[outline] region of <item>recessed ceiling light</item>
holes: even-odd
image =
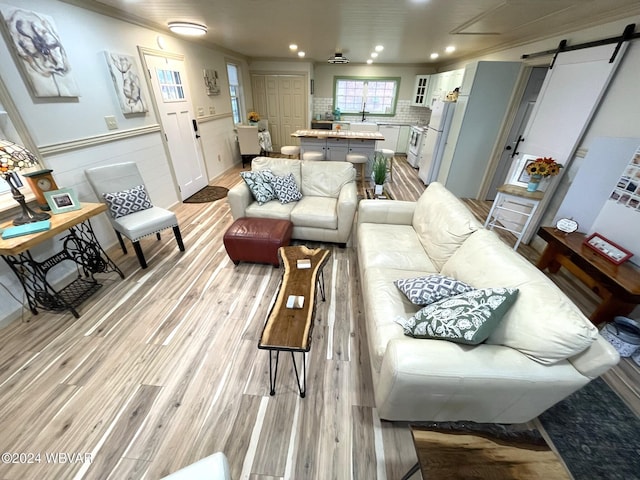
[[[447,53],[451,53],[455,51],[457,49],[453,46],[447,46],[445,50]]]
[[[370,58],[376,58],[378,57],[378,53],[374,52],[372,52],[370,56],[372,57]]]
[[[303,51],[299,51],[298,54],[298,56],[302,58],[303,57],[305,57],[305,52]]]
[[[299,48],[298,47],[296,44],[290,44],[289,47],[290,50],[295,51]]]
[[[368,64],[372,64],[373,62],[373,60],[371,59],[369,59],[365,62]]]
[[[375,51],[380,52],[384,50],[384,46],[380,45],[378,45],[375,47]]]
[[[435,59],[439,57],[439,54],[434,52],[435,53],[431,53],[430,57],[431,59]]]
[[[172,32],[183,35],[198,36],[205,35],[207,32],[207,28],[205,25],[189,22],[169,22],[168,25],[169,28]]]

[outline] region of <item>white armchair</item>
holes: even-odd
[[[128,238],[132,243],[141,267],[147,269],[147,264],[139,242],[141,238],[154,234],[160,239],[160,231],[172,227],[180,252],[185,250],[176,215],[170,211],[159,207],[153,206],[147,198],[132,198],[130,191],[135,191],[134,187],[144,186],[144,182],[135,163],[129,162],[88,169],[85,170],[85,174],[98,199],[110,206],[108,217],[115,231],[122,250],[126,255],[127,251],[122,236],[123,235]],[[110,203],[105,199],[105,194],[117,194],[115,200]],[[118,213],[114,213],[114,209],[118,210]]]

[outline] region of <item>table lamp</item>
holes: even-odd
[[[33,154],[23,147],[7,140],[0,139],[0,175],[6,180],[10,187],[14,200],[22,207],[22,214],[14,219],[12,224],[19,225],[44,220],[50,218],[49,213],[37,213],[31,210],[26,204],[24,195],[18,189],[14,182],[13,174],[20,170],[38,165],[39,163],[37,159]]]

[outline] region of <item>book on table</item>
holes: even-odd
[[[25,224],[6,228],[2,233],[2,239],[8,239],[20,236],[27,235],[44,231],[51,229],[51,220],[43,220],[39,221]]]

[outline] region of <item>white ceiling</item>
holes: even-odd
[[[111,12],[123,12],[134,21],[166,30],[168,21],[190,21],[207,24],[208,32],[202,41],[229,49],[251,58],[269,59],[296,58],[296,54],[289,51],[288,44],[295,43],[306,52],[306,60],[325,62],[335,51],[340,51],[354,63],[365,63],[376,45],[383,44],[384,50],[374,62],[383,63],[436,64],[474,56],[485,52],[573,31],[585,27],[623,18],[640,13],[640,2],[636,0],[85,0],[95,6],[106,5]],[[456,47],[454,54],[444,54],[444,48],[450,44]],[[440,53],[440,58],[434,61],[429,57],[432,52]]]

